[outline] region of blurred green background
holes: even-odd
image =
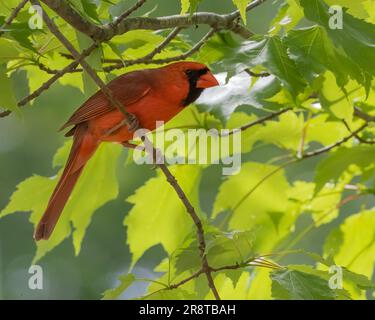
[[[123,200],[155,173],[150,167],[132,165],[125,168],[126,151],[117,171],[120,179],[120,193],[118,199],[107,204],[96,213],[84,239],[80,255],[76,258],[70,238],[39,262],[44,271],[44,290],[32,290],[28,289],[29,269],[35,250],[32,225],[28,221],[29,213],[8,216],[0,220],[0,299],[98,299],[103,291],[115,285],[117,276],[127,271],[130,263],[129,251],[126,245],[126,231],[122,221],[131,207]],[[32,108],[24,108],[21,119],[13,115],[0,120],[0,209],[6,205],[17,184],[33,174],[51,176],[56,173],[51,166],[52,156],[65,139],[57,130],[69,116],[84,100],[83,96],[77,88],[56,84],[38,98]],[[207,169],[204,175],[200,193],[202,206],[205,212],[210,212],[222,176],[220,167],[214,166]],[[271,1],[249,13],[248,20],[250,29],[258,33],[264,33],[267,29],[268,24],[277,11],[279,5],[278,1]],[[134,273],[141,277],[152,277],[153,269],[165,255],[161,247],[157,246],[147,252],[135,268]],[[151,15],[156,16],[180,13],[180,1],[149,0],[139,13],[145,13],[157,6]],[[331,223],[308,235],[300,245],[306,249],[319,252]],[[307,180],[313,176],[315,164],[320,159],[314,159],[292,167],[286,171],[290,178],[302,177]],[[230,12],[236,8],[229,1],[206,1],[199,7],[199,11]],[[279,150],[274,147],[258,147],[246,159],[269,159],[278,154]],[[23,98],[28,91],[25,73],[19,72],[12,75],[18,83],[17,98]],[[354,212],[361,204],[354,202],[344,208],[344,214],[333,222],[336,226],[346,217],[345,213]],[[137,283],[124,297],[140,296],[147,283]],[[193,29],[188,31],[193,39],[197,38],[204,32],[204,28]],[[297,230],[310,223],[310,217],[302,216],[298,223]],[[134,1],[123,1],[116,9],[120,11],[131,5]]]

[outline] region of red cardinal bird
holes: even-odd
[[[135,116],[139,122],[139,127],[154,131],[157,121],[167,122],[187,106],[198,98],[204,89],[218,85],[218,82],[206,66],[195,62],[178,62],[160,68],[135,71],[120,76],[109,83],[108,87],[116,98],[125,106],[127,111]],[[74,127],[64,136],[73,136],[73,144],[62,175],[50,198],[47,208],[36,229],[34,237],[37,240],[49,238],[78,179],[86,163],[90,159],[101,142],[106,141],[117,142],[129,147],[128,141],[133,139],[133,133],[129,131],[126,125],[118,126],[125,121],[124,115],[119,110],[112,107],[103,92],[99,91],[87,100],[69,119],[61,128]]]

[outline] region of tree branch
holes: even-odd
[[[101,26],[95,24],[87,20],[78,13],[75,9],[70,6],[68,2],[59,0],[42,0],[43,2],[77,30],[96,40],[103,41],[107,40],[116,35],[122,34],[132,30],[140,29],[155,30],[168,29],[178,27],[187,27],[195,25],[208,25],[216,29],[224,29],[231,30],[246,38],[252,35],[246,28],[240,25],[237,19],[240,15],[238,10],[231,13],[222,15],[209,12],[203,12],[197,13],[192,16],[188,14],[184,15],[176,15],[154,18],[144,17],[128,18],[121,21],[115,25],[108,24]],[[247,10],[252,10],[267,0],[256,0],[247,6]]]
[[[232,135],[238,132],[246,130],[256,125],[261,124],[276,117],[289,111],[293,109],[291,108],[286,108],[279,111],[271,113],[268,115],[258,119],[243,126],[242,126],[239,128],[231,130],[229,133],[220,135],[223,136]]]
[[[218,272],[228,270],[233,270],[245,268],[250,267],[263,267],[273,269],[279,269],[283,267],[276,263],[269,260],[264,259],[264,254],[259,256],[253,257],[249,259],[242,263],[236,263],[232,265],[228,265],[220,267],[210,267],[211,272]],[[165,290],[171,289],[175,289],[200,276],[200,275],[205,272],[201,269],[195,272],[190,276],[174,284],[169,285]]]
[[[197,230],[197,235],[199,246],[199,250],[202,264],[201,273],[205,274],[210,288],[213,293],[216,300],[220,300],[220,297],[213,280],[211,273],[212,271],[210,266],[209,266],[206,254],[206,244],[204,235],[204,231],[201,219],[200,219],[193,206],[182,189],[175,177],[164,163],[157,165],[161,170],[169,183],[175,191],[178,196],[181,200],[187,211],[194,223]],[[156,150],[148,139],[143,139],[144,142],[147,148],[147,144],[152,147],[154,159],[156,159]]]
[[[349,135],[341,140],[333,144],[304,154],[302,158],[301,156],[301,160],[312,157],[328,152],[333,149],[341,145],[349,140],[354,137],[368,126],[368,123],[366,123],[361,126],[361,127],[354,131]]]
[[[5,33],[5,29],[10,25],[17,16],[18,14],[26,4],[29,1],[27,0],[22,0],[18,5],[18,6],[14,8],[10,15],[5,21],[3,25],[1,26],[0,31],[0,36],[1,36]]]
[[[357,134],[355,134],[354,137],[360,142],[364,144],[368,144],[373,145],[375,144],[375,140],[368,140],[361,137]],[[343,120],[343,122],[345,126],[349,132],[353,133],[353,131],[352,130],[347,122],[348,121]]]
[[[375,116],[368,115],[367,113],[363,112],[360,108],[356,107],[354,107],[354,115],[362,119],[367,122],[375,122]]]
[[[243,70],[251,76],[254,77],[259,77],[261,78],[265,77],[269,77],[271,74],[267,72],[257,73],[254,72],[249,69],[247,69]]]
[[[110,28],[113,29],[117,27],[118,25],[119,24],[134,12],[144,5],[147,0],[138,0],[135,4],[119,16],[114,22],[110,23],[109,24]]]

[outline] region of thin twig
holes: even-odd
[[[147,0],[138,0],[135,4],[123,13],[114,21],[110,23],[109,24],[110,28],[114,29],[124,20],[134,12],[144,5]]]
[[[202,223],[194,208],[174,176],[170,171],[167,166],[163,163],[164,164],[158,164],[158,166],[165,175],[167,180],[176,192],[179,197],[184,205],[187,211],[191,217],[196,227],[200,253],[202,264],[202,268],[201,273],[205,274],[210,288],[213,293],[216,300],[220,300],[219,294],[213,280],[211,273],[212,271],[208,263],[206,252],[206,244],[204,236],[204,231]]]
[[[366,123],[346,137],[339,141],[331,145],[306,153],[301,159],[304,159],[312,157],[328,152],[333,149],[343,144],[349,140],[354,137],[368,126],[368,123]]]
[[[243,70],[251,76],[254,77],[261,77],[259,78],[265,77],[269,77],[271,74],[267,72],[257,73],[254,72],[249,69],[247,69]]]
[[[297,235],[295,237],[294,236],[292,241],[288,244],[284,250],[284,251],[288,252],[310,232],[314,229],[314,227],[322,221],[334,211],[340,208],[348,203],[356,200],[363,196],[367,195],[363,193],[359,193],[359,194],[350,195],[348,196],[342,200],[333,208],[324,213],[318,220],[314,221],[305,228]],[[280,254],[280,260],[284,255]]]
[[[276,117],[289,111],[293,109],[291,108],[286,108],[279,111],[271,113],[268,115],[253,121],[239,128],[234,129],[228,132],[221,135],[222,136],[232,135],[238,132],[246,130],[256,125],[261,124]]]
[[[202,268],[201,270],[198,271],[194,273],[190,276],[184,279],[177,283],[173,284],[169,286],[169,289],[175,289],[186,283],[195,278],[199,277],[203,272]]]
[[[228,270],[234,270],[241,269],[249,267],[261,267],[275,269],[279,269],[284,267],[271,261],[264,259],[265,255],[261,255],[256,257],[251,258],[246,261],[242,263],[236,263],[232,265],[227,265],[219,267],[209,267],[212,273]],[[171,285],[167,288],[165,290],[171,289],[175,289],[200,276],[200,275],[205,272],[201,269],[188,277],[176,283]]]
[[[246,10],[247,11],[249,11],[256,8],[257,7],[267,1],[268,0],[255,0],[257,1],[253,1],[247,5]],[[227,15],[227,18],[230,19],[235,19],[239,17],[240,17],[240,12],[241,11],[237,10],[236,11],[232,13]]]
[[[375,140],[368,140],[361,137],[357,134],[355,134],[354,137],[359,141],[364,144],[369,144],[371,145],[375,144]],[[344,120],[343,121],[343,122],[348,131],[352,133],[352,131],[348,123]]]
[[[301,137],[298,150],[297,153],[297,158],[302,158],[303,156],[305,145],[306,138],[309,125],[310,124],[311,112],[310,113],[309,111],[307,120],[303,127],[301,135]]]
[[[152,60],[148,55],[144,57],[132,60],[128,60],[120,61],[114,65],[103,67],[104,72],[109,72],[118,69],[136,64],[164,64],[177,61],[184,60],[200,50],[203,45],[216,31],[215,29],[211,29],[207,34],[188,51],[180,55],[163,59],[156,59]],[[156,52],[153,56],[157,53]]]
[[[293,163],[297,162],[298,160],[299,159],[294,159],[292,160],[287,162],[277,167],[265,176],[248,191],[237,203],[232,209],[231,211],[232,213],[236,211],[244,202],[247,198],[251,195],[266,181],[281,170]]]
[[[0,36],[1,36],[5,33],[5,29],[10,25],[17,16],[18,14],[26,4],[29,1],[27,0],[22,0],[18,5],[18,6],[14,8],[10,15],[5,21],[3,25],[1,26],[0,31]]]
[[[165,176],[167,181],[175,191],[179,198],[180,198],[188,213],[192,219],[196,227],[197,231],[197,236],[199,245],[199,249],[202,265],[201,271],[196,272],[196,274],[182,281],[180,285],[200,275],[202,273],[204,273],[207,279],[209,287],[213,293],[216,300],[220,300],[220,297],[212,277],[212,268],[209,266],[206,254],[206,244],[204,235],[204,231],[203,227],[202,222],[188,198],[175,177],[164,163],[157,163],[157,154],[158,150],[156,150],[152,143],[146,136],[142,136],[141,140],[145,143],[146,150],[151,150],[152,155],[154,162],[161,170]],[[170,288],[175,288],[179,286],[179,285],[171,285]]]
[[[38,60],[36,62],[35,60],[35,65],[41,70],[49,74],[55,75],[53,74],[58,74],[62,71],[57,69],[52,69],[42,63]],[[68,73],[73,73],[81,72],[85,71],[81,68],[74,68],[67,72]]]
[[[367,122],[375,122],[375,116],[369,115],[357,107],[354,107],[354,115],[362,119]]]

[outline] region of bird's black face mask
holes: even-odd
[[[187,70],[185,73],[188,79],[189,83],[189,91],[187,96],[184,100],[183,102],[183,106],[186,106],[192,103],[199,98],[204,89],[202,88],[197,88],[197,83],[200,77],[208,72],[209,71],[208,67],[203,69],[195,70]]]

